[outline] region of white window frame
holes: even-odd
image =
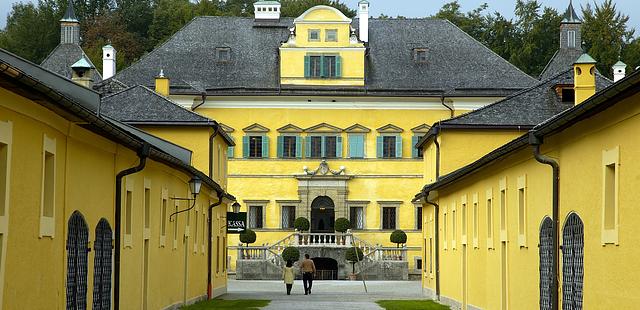
[[[382,230],[388,231],[389,230],[396,230],[400,229],[399,226],[399,221],[400,213],[399,215],[400,206],[402,205],[402,201],[378,201],[380,213],[380,224],[379,229]],[[393,229],[385,229],[383,223],[384,225],[384,208],[395,208],[395,224]]]
[[[366,230],[367,228],[367,207],[370,202],[366,201],[362,200],[364,201],[348,201],[347,204],[349,214],[348,215],[350,221],[351,209],[351,208],[355,208],[360,207],[363,211],[362,210],[363,220],[362,218],[363,223],[363,227],[361,228],[352,228],[355,230]],[[352,225],[353,227],[353,222]]]
[[[266,216],[267,206],[268,205],[270,201],[268,200],[244,200],[247,210],[247,228],[249,228],[255,231],[257,231],[262,230],[267,228]],[[261,207],[262,209],[262,227],[260,228],[249,227],[249,226],[251,207]]]
[[[519,247],[527,247],[527,230],[528,226],[527,224],[528,216],[527,218],[528,212],[527,195],[528,197],[526,182],[526,175],[523,175],[517,178],[517,183],[518,215],[518,243]],[[520,195],[523,195],[522,200],[520,199]]]
[[[423,207],[421,203],[416,203],[414,204],[415,230],[419,231],[423,229],[424,229],[426,221],[425,219],[424,221],[424,211]],[[418,209],[421,209],[422,213],[420,219],[418,216]],[[419,228],[418,224],[423,225]]]
[[[134,218],[133,214],[134,214],[135,197],[134,192],[135,184],[135,180],[131,177],[125,177],[125,191],[122,197],[123,201],[121,206],[125,207],[124,208],[124,215],[122,229],[123,240],[123,244],[124,248],[133,248],[132,244],[133,226]],[[127,208],[127,194],[129,191],[131,194],[131,207],[129,211]],[[129,229],[130,233],[127,233],[127,217],[130,217],[130,225]]]
[[[283,224],[283,219],[284,213],[283,211],[287,208],[292,208],[294,209],[294,213],[295,215],[293,220],[295,221],[296,216],[297,218],[297,214],[298,208],[293,204],[288,204],[284,203],[286,204],[280,204],[280,229],[287,230],[292,230],[294,229],[293,225],[292,227],[284,227]],[[263,209],[263,213],[264,215],[264,211]],[[264,224],[263,222],[263,226],[264,228]]]
[[[338,29],[326,29],[325,32],[325,42],[338,42]],[[335,35],[333,39],[331,41],[330,38],[330,33],[332,33]]]
[[[308,29],[308,41],[311,42],[320,42],[321,40],[321,30],[319,29]],[[315,33],[313,32],[317,32],[317,39],[312,39],[312,33]]]
[[[57,155],[57,145],[56,138],[51,138],[43,133],[42,166],[41,183],[40,219],[39,238],[48,237],[54,238],[55,236],[56,197],[56,192],[57,188],[56,184],[57,174],[57,164],[58,160]],[[53,179],[53,185],[51,201],[52,205],[52,216],[50,217],[44,215],[45,203],[45,170],[46,153],[52,154],[54,156],[53,163],[53,175],[51,176]]]
[[[619,172],[620,168],[619,145],[611,149],[602,151],[602,212],[601,241],[603,245],[610,244],[619,245]],[[613,217],[614,225],[613,229],[609,229],[606,227],[607,213],[607,202],[608,198],[607,187],[613,185]],[[607,184],[607,170],[610,166],[614,166],[614,184]]]

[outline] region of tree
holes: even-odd
[[[588,52],[597,62],[596,66],[599,71],[606,76],[612,76],[611,67],[619,59],[622,49],[624,43],[633,41],[634,29],[629,29],[627,25],[630,16],[617,12],[616,5],[610,0],[606,0],[600,5],[594,3],[595,8],[588,4],[582,8],[583,19],[582,32],[582,38],[585,42],[585,47]]]
[[[240,242],[244,243],[248,246],[250,244],[254,243],[256,240],[256,234],[253,230],[249,229],[247,229],[239,235],[239,238]]]
[[[345,218],[339,218],[335,220],[334,227],[335,231],[339,232],[344,233],[349,229],[351,228],[351,224],[349,220]]]
[[[636,38],[623,46],[622,54],[622,58],[627,65],[627,72],[631,72],[635,70],[640,64],[640,38]]]
[[[281,255],[284,261],[287,262],[289,261],[294,262],[298,261],[300,257],[300,252],[298,248],[294,247],[286,247],[283,251]]]
[[[303,217],[299,217],[295,219],[294,224],[294,228],[299,231],[301,232],[306,231],[308,231],[310,227],[310,224],[308,219]]]
[[[194,18],[194,5],[188,0],[157,0],[153,18],[149,27],[149,51],[166,40],[190,21]]]
[[[345,260],[346,260],[352,264],[352,273],[355,274],[355,263],[356,263],[363,260],[364,259],[363,250],[357,247],[350,247],[345,253]]]
[[[48,54],[56,47],[60,40],[59,20],[62,16],[60,9],[55,2],[40,0],[37,5],[30,3],[15,3],[7,19],[5,31],[0,34],[0,47],[10,51],[18,55],[35,63],[41,63]]]
[[[399,247],[401,243],[402,244],[406,243],[407,239],[407,236],[405,232],[401,230],[396,230],[392,232],[390,236],[390,240],[392,243],[396,243],[398,248]]]
[[[281,12],[282,16],[291,17],[298,17],[311,7],[318,5],[324,5],[331,6],[341,11],[346,16],[351,18],[356,15],[356,10],[351,9],[345,4],[338,0],[281,0]],[[251,7],[251,11],[253,14],[253,7]]]

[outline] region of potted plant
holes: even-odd
[[[407,236],[405,232],[401,230],[396,230],[392,232],[390,236],[390,240],[392,243],[396,243],[398,248],[399,248],[401,244],[405,244],[407,240]],[[398,255],[397,259],[402,261],[402,255]]]
[[[336,218],[334,225],[335,231],[339,233],[336,237],[336,242],[339,246],[340,244],[344,245],[346,240],[345,236],[343,234],[348,231],[351,227],[350,221],[348,219],[344,218],[338,218],[337,220]]]
[[[300,251],[295,247],[286,247],[283,251],[281,255],[284,261],[286,262],[291,261],[292,263],[298,261],[300,257]]]
[[[308,231],[310,227],[310,224],[308,219],[303,217],[299,217],[295,219],[294,224],[294,228],[301,233],[305,232],[309,232]],[[303,239],[301,235],[299,238],[299,244],[302,244]],[[306,244],[308,236],[304,235],[304,241]]]
[[[239,239],[241,243],[245,243],[247,247],[256,241],[256,234],[253,230],[249,229],[247,229],[239,235]],[[243,259],[244,258],[249,255],[243,255]]]
[[[356,247],[350,247],[345,253],[345,259],[352,264],[352,273],[348,274],[349,280],[356,280],[355,267],[355,263],[362,261],[364,258],[363,252],[360,248]]]

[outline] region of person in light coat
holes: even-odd
[[[294,281],[295,276],[294,273],[293,265],[291,261],[287,261],[286,265],[287,266],[283,268],[283,279],[286,286],[287,294],[288,295],[290,295],[291,291]]]

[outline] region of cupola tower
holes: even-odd
[[[73,6],[72,0],[68,0],[66,11],[64,17],[60,20],[61,30],[61,44],[80,44],[80,23],[75,14]]]

